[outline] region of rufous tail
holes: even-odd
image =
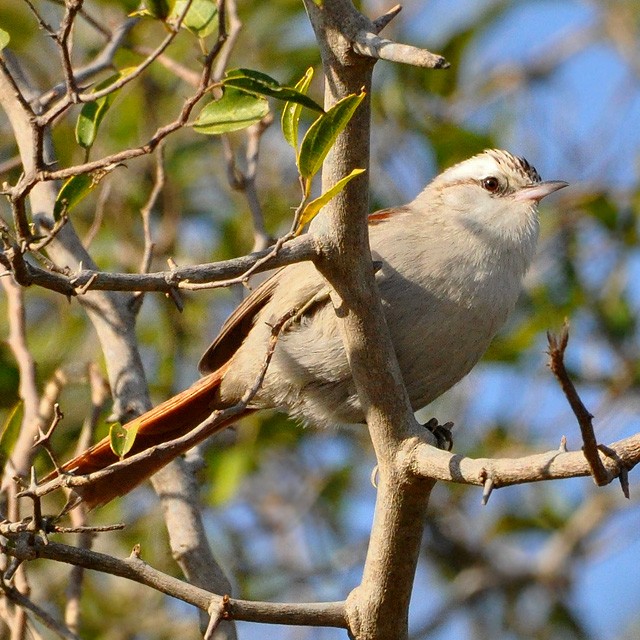
[[[138,428],[133,446],[126,457],[130,457],[160,444],[174,440],[188,433],[209,417],[216,408],[215,403],[216,392],[224,374],[224,367],[204,377],[187,389],[123,426],[127,429]],[[158,471],[170,461],[196,444],[192,442],[187,446],[167,452],[157,451],[105,477],[73,489],[75,502],[82,501],[90,508],[105,504],[115,498],[124,495]],[[97,472],[120,460],[111,448],[110,439],[107,437],[61,466],[60,472],[78,476]],[[203,432],[200,441],[229,426],[242,416],[236,415],[230,419],[212,424],[211,429]],[[53,479],[58,473],[53,471],[43,482]]]

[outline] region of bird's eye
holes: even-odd
[[[500,186],[499,180],[496,177],[490,176],[485,178],[481,182],[481,186],[490,193],[495,193],[499,190]]]

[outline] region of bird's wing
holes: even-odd
[[[282,269],[280,269],[251,292],[251,294],[241,302],[224,323],[219,333],[207,349],[199,361],[198,368],[201,374],[205,375],[216,370],[226,363],[244,340],[254,323],[256,315],[270,300],[277,286],[278,280]]]

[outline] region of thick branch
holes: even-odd
[[[368,172],[349,183],[314,222],[311,230],[321,246],[322,256],[315,264],[335,289],[333,297],[347,356],[378,460],[380,480],[373,526],[361,584],[349,596],[347,610],[351,635],[359,640],[378,638],[405,639],[408,634],[408,608],[421,541],[424,518],[432,482],[411,481],[405,470],[397,465],[396,453],[406,438],[417,435],[418,431],[389,336],[380,299],[375,284],[367,233],[368,197]],[[355,53],[352,46],[357,33],[375,33],[376,27],[356,10],[348,0],[325,0],[320,7],[311,0],[306,0],[305,4],[321,50],[325,75],[325,107],[330,107],[338,100],[361,89],[370,94],[373,59]],[[368,96],[361,104],[346,129],[338,138],[323,166],[323,192],[354,169],[369,167],[370,103]]]

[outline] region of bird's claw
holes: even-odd
[[[423,425],[436,439],[436,446],[440,449],[448,451],[451,451],[453,447],[453,442],[451,430],[455,423],[449,422],[441,425],[436,418],[432,418]]]

